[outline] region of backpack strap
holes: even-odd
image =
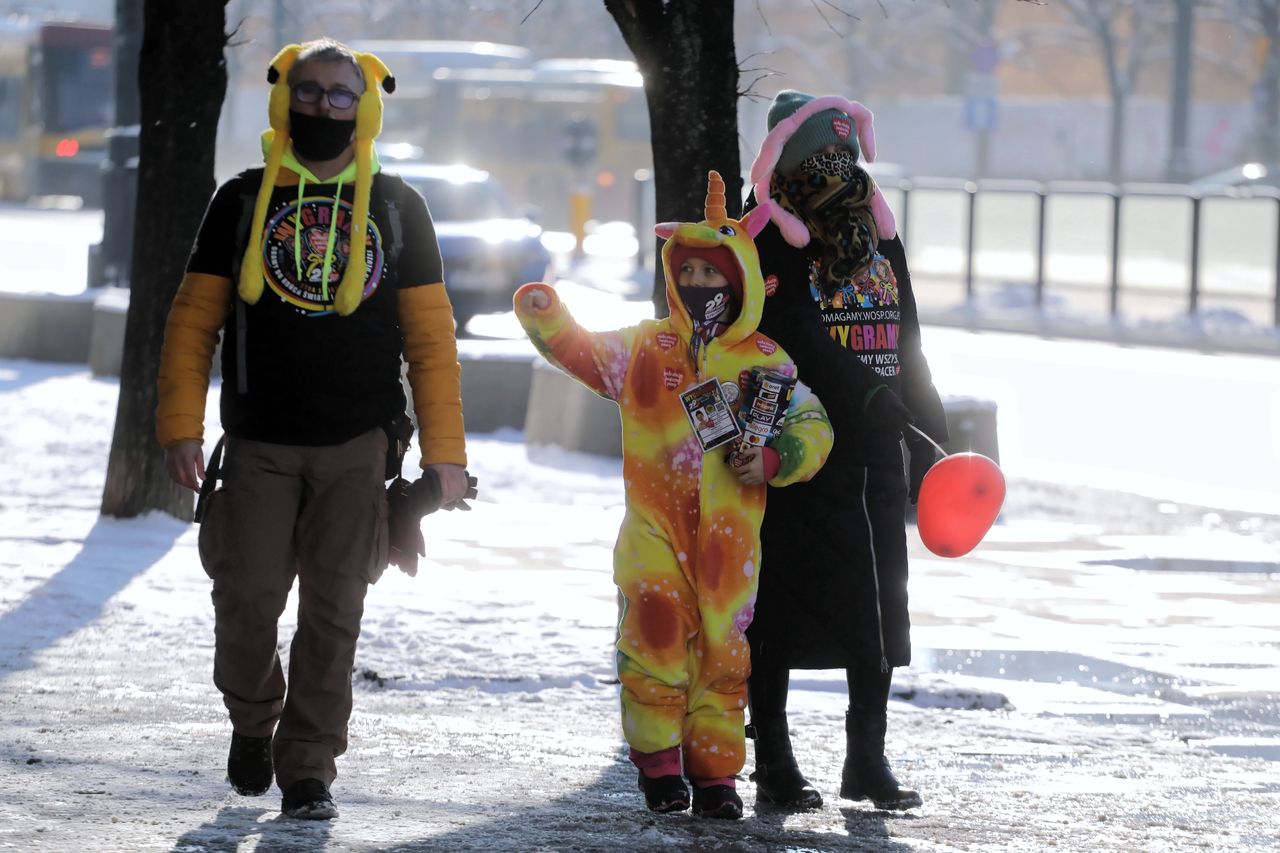
[[[221,477],[223,452],[226,439],[225,433],[216,443],[212,452],[205,472],[206,476],[200,487],[194,513],[193,521],[198,524],[202,522],[210,495],[214,492]]]
[[[253,180],[254,173],[262,170],[249,170],[241,175],[246,178],[241,196],[241,209],[235,232],[235,247],[232,270],[239,272],[248,241],[248,232],[251,227],[257,196],[255,187],[261,182],[261,174],[257,175],[257,181]],[[236,339],[237,393],[248,394],[246,337],[247,333],[247,322],[244,300],[238,296],[238,287],[232,287],[232,297],[235,309]]]
[[[396,262],[403,246],[403,229],[400,216],[399,204],[405,189],[405,182],[400,176],[393,173],[379,172],[374,181],[374,193],[378,199],[380,207],[384,215],[381,222],[385,263],[389,266]]]
[[[261,169],[243,171],[238,177],[244,180],[240,193],[241,207],[235,230],[233,265],[232,269],[238,272],[247,246],[249,228],[251,227],[256,199],[257,186],[261,181]]]

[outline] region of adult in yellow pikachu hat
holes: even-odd
[[[454,325],[432,221],[422,198],[398,178],[381,172],[373,144],[381,129],[382,93],[394,91],[394,79],[379,58],[324,39],[281,49],[268,68],[270,129],[263,134],[264,167],[243,172],[219,188],[209,205],[167,323],[159,377],[157,432],[173,480],[200,492],[200,556],[214,586],[215,678],[233,723],[227,776],[238,793],[261,796],[275,780],[283,794],[283,812],[290,817],[325,819],[337,814],[330,792],[352,708],[351,674],[365,594],[389,560],[386,479],[397,474],[408,422],[400,359],[407,361],[425,475],[439,481],[441,502],[448,505],[467,495],[466,458]],[[224,435],[204,468],[204,415],[212,358],[222,332],[221,417]],[[287,687],[277,652],[277,624],[296,576],[299,586],[298,627],[291,646]]]
[[[752,620],[760,571],[759,531],[768,486],[783,487],[809,479],[824,463],[834,438],[822,404],[796,376],[795,364],[783,349],[756,329],[766,294],[752,238],[767,219],[759,214],[738,220],[727,217],[723,179],[712,171],[702,222],[658,224],[670,317],[608,332],[589,332],[576,323],[553,289],[542,283],[525,284],[515,295],[516,314],[537,349],[554,365],[621,407],[626,512],[614,551],[614,579],[623,600],[616,659],[621,687],[622,726],[649,810],[674,813],[690,808],[701,817],[736,819],[743,814],[735,780],[745,760],[744,712],[750,656],[745,631]]]

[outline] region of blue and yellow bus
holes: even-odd
[[[47,195],[80,196],[87,206],[100,204],[102,188],[101,170],[106,157],[106,136],[114,118],[113,33],[111,25],[82,23],[0,22],[0,199],[18,200]]]

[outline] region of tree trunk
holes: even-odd
[[[1174,31],[1172,87],[1170,100],[1171,106],[1170,150],[1165,179],[1174,182],[1186,182],[1192,178],[1191,155],[1189,140],[1189,126],[1192,97],[1192,84],[1194,51],[1195,0],[1177,0]]]
[[[728,214],[736,218],[741,212],[742,183],[737,124],[738,71],[733,36],[734,0],[683,0],[677,3],[660,0],[605,0],[605,7],[613,17],[642,74],[649,113],[655,178],[655,212],[657,221],[697,221],[703,218],[707,170],[719,170],[725,181]],[[660,264],[656,264],[653,300],[657,317],[668,313]]]
[[[1124,159],[1124,140],[1126,116],[1127,97],[1125,91],[1113,90],[1110,111],[1109,149],[1109,179],[1114,182],[1119,183],[1123,181],[1125,176]]]
[[[1107,26],[1099,25],[1099,35],[1111,98],[1108,143],[1108,179],[1117,183],[1123,181],[1124,169],[1124,141],[1126,104],[1128,91],[1126,81],[1122,79],[1117,48],[1115,41]]]
[[[217,123],[225,94],[225,2],[176,3],[171,0],[146,0],[138,74],[141,127],[130,302],[127,317],[117,414],[102,503],[102,514],[130,518],[156,508],[188,521],[192,513],[192,493],[171,482],[164,469],[164,454],[155,439],[156,378],[166,316],[183,274],[189,250],[214,187],[213,167]]]

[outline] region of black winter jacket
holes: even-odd
[[[754,621],[748,633],[754,661],[793,668],[837,668],[872,665],[882,669],[910,663],[905,514],[907,488],[899,433],[872,422],[863,410],[869,391],[884,383],[910,407],[916,424],[939,443],[947,439],[946,418],[920,345],[920,329],[903,246],[898,237],[880,243],[879,250],[891,265],[897,283],[896,306],[893,297],[878,299],[879,304],[853,310],[820,308],[810,287],[810,254],[787,244],[771,223],[756,239],[766,284],[776,278],[776,291],[766,302],[760,327],[793,357],[801,378],[824,403],[835,431],[835,444],[826,464],[811,481],[769,491],[762,531],[761,583]]]

